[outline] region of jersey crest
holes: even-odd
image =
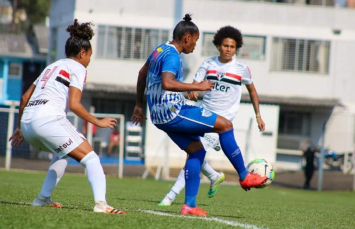
[[[220,81],[225,75],[225,73],[223,72],[218,72],[217,70],[216,76],[217,74],[217,79]]]

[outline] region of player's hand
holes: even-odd
[[[258,127],[261,132],[265,130],[265,124],[260,116],[256,117],[258,125]]]
[[[99,121],[97,125],[98,126],[102,128],[104,128],[108,127],[112,129],[115,127],[116,127],[117,123],[117,120],[113,118],[106,118],[99,120]]]
[[[10,140],[12,146],[18,146],[22,143],[24,139],[20,128],[16,128],[16,129],[13,134],[9,139],[9,142]]]
[[[211,91],[214,86],[215,83],[208,80],[203,80],[205,81],[201,81],[199,84],[200,88],[200,91]]]
[[[191,91],[189,92],[188,93],[188,99],[192,100],[196,102],[197,102],[198,97],[198,93],[195,91]]]
[[[133,123],[133,124],[137,125],[139,122],[141,126],[143,126],[145,122],[146,118],[145,113],[144,115],[143,108],[141,106],[137,106],[137,104],[134,109],[134,111],[131,119]]]

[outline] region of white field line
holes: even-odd
[[[262,229],[254,225],[242,223],[240,223],[236,221],[230,221],[217,218],[213,217],[199,217],[193,216],[179,215],[171,214],[163,212],[156,211],[150,210],[140,210],[140,211],[148,213],[157,215],[174,217],[185,218],[190,218],[204,220],[211,221],[215,221],[221,223],[223,223],[228,225],[241,227],[245,228],[258,229]]]

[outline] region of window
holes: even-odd
[[[281,111],[280,113],[279,126],[279,134],[293,135],[304,136],[309,136],[310,134],[311,114],[309,113],[296,112],[286,111]]]
[[[261,60],[265,58],[265,42],[266,38],[261,36],[254,36],[244,35],[243,38],[243,47],[238,50],[238,56],[242,58],[250,59],[254,59]],[[213,43],[214,35],[214,33],[204,32],[203,35],[203,44],[202,55],[205,56],[216,56],[220,54]]]
[[[281,71],[311,72],[315,73],[319,73],[328,74],[329,60],[330,43],[329,41],[311,40],[294,39],[278,38],[273,38],[273,57],[272,70]]]
[[[157,46],[164,42],[168,41],[169,30],[153,29],[136,28],[124,27],[119,27],[105,26],[101,25],[98,29],[98,36],[97,57],[100,58],[128,59],[147,59],[150,54],[154,49]]]
[[[22,77],[22,65],[20,64],[10,63],[9,66],[9,78],[16,79],[21,79]]]

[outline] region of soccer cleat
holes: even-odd
[[[33,200],[32,205],[33,206],[49,206],[57,208],[62,208],[62,205],[59,203],[53,201],[50,196],[48,197],[43,196],[43,195],[40,194]]]
[[[254,188],[262,185],[267,180],[267,176],[263,176],[263,177],[258,174],[253,173],[249,172],[243,181],[239,180],[239,182],[242,188],[246,191],[250,190],[250,188]]]
[[[126,214],[125,212],[108,205],[106,202],[102,201],[99,201],[95,203],[95,206],[93,211],[96,212],[110,214],[115,214],[117,215],[122,214]]]
[[[172,204],[173,200],[169,199],[166,195],[163,200],[158,203],[159,206],[170,206]]]
[[[211,198],[215,195],[218,189],[220,183],[222,183],[225,179],[225,174],[222,172],[218,172],[217,177],[215,180],[211,181],[210,188],[208,192],[208,197]]]
[[[197,207],[190,207],[185,204],[184,204],[181,210],[181,214],[184,215],[188,215],[203,216],[207,217],[207,215],[206,211],[203,210]]]

